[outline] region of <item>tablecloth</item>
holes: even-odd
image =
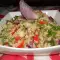
[[[10,55],[0,54],[0,60],[60,60],[60,55],[58,54],[46,56],[39,56],[29,55],[25,56],[15,55]]]

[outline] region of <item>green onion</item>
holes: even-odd
[[[8,46],[12,47],[12,46],[8,41]]]
[[[8,41],[11,42],[16,38],[13,37],[9,38],[8,36]]]
[[[60,26],[56,26],[56,30],[60,30]]]
[[[53,36],[53,38],[56,34],[56,32],[55,32],[50,29],[49,31],[48,29],[48,36]]]
[[[59,30],[60,30],[60,26],[55,26],[51,24],[49,24],[52,28],[52,29],[56,31]]]
[[[19,16],[15,16],[14,18],[15,20],[18,19]]]
[[[50,41],[47,42],[50,43],[51,46],[55,46],[55,41],[53,39]]]
[[[27,30],[27,26],[26,28],[24,24],[22,27],[23,27],[22,30],[25,31]]]
[[[4,46],[5,43],[5,39],[2,38],[1,41]]]

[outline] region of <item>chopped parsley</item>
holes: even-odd
[[[51,46],[54,46],[55,45],[55,41],[53,39],[47,42],[50,43]]]
[[[56,32],[55,32],[50,29],[49,31],[48,29],[48,37],[51,36],[53,36],[53,38],[56,34]]]

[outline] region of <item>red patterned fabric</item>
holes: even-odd
[[[31,56],[27,55],[25,56],[15,55],[4,55],[0,56],[0,60],[60,60],[60,55],[58,54],[54,54],[56,55],[44,56],[39,56],[29,55]]]

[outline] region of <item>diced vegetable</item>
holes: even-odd
[[[58,26],[57,25],[56,30],[60,30],[60,26]]]
[[[53,39],[47,42],[50,43],[51,46],[54,46],[55,45],[55,41]]]
[[[17,28],[16,28],[11,32],[12,36],[17,30]]]
[[[36,34],[33,38],[34,42],[38,43],[39,41],[39,36],[37,35]]]
[[[51,29],[58,31],[56,30],[60,30],[60,26],[55,26],[51,24],[48,24],[53,28]]]
[[[13,29],[12,27],[11,34],[13,35],[19,28],[19,26],[16,26],[15,28],[15,25]]]
[[[1,41],[3,45],[5,44],[5,40],[8,38],[6,36],[2,36]]]
[[[34,43],[36,48],[38,48],[38,43]]]
[[[16,42],[19,42],[17,41],[21,39],[21,37],[20,36],[16,36],[15,39]]]
[[[29,48],[32,48],[29,44],[25,45]]]
[[[4,45],[8,46],[8,42],[5,42]]]
[[[20,22],[20,20],[16,20],[12,22],[14,23],[12,24],[14,24],[18,25]]]
[[[14,19],[14,20],[18,19],[19,16],[15,16]]]
[[[58,45],[60,45],[60,39],[58,39]]]
[[[23,48],[24,46],[24,40],[22,40],[22,42],[16,47],[19,48]]]
[[[48,29],[48,36],[53,36],[53,38],[56,34],[56,32],[55,32],[50,29],[49,31]]]
[[[33,48],[33,45],[34,41],[33,40],[31,41],[27,44],[28,47]]]
[[[39,23],[42,24],[47,24],[47,22],[42,20],[41,19]]]

